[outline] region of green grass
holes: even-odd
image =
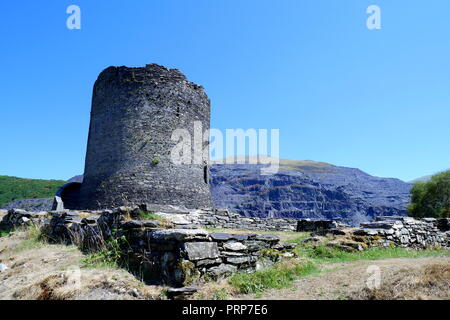
[[[48,238],[41,228],[32,224],[31,226],[21,229],[13,231],[11,232],[19,231],[19,232],[23,231],[26,232],[26,239],[19,244],[14,250],[17,252],[42,248],[43,247],[48,244]]]
[[[105,269],[116,269],[121,268],[124,264],[124,258],[123,258],[126,253],[126,251],[129,246],[125,236],[119,237],[108,240],[104,248],[96,252],[85,255],[82,260],[82,267],[86,268]]]
[[[278,289],[290,287],[296,279],[313,274],[321,273],[320,265],[325,264],[361,260],[376,260],[394,258],[409,258],[432,257],[450,256],[450,250],[435,249],[419,250],[414,250],[396,247],[392,248],[375,248],[359,252],[349,252],[333,247],[326,246],[326,243],[316,244],[300,242],[306,236],[303,234],[287,241],[297,243],[298,247],[294,251],[298,257],[280,263],[268,268],[251,273],[238,273],[234,275],[228,280],[229,284],[239,292],[244,294],[249,293],[255,294],[258,296],[268,289]]]
[[[408,258],[431,257],[450,256],[450,251],[448,250],[431,249],[421,250],[415,250],[397,247],[391,248],[373,248],[359,252],[349,252],[332,247],[328,247],[324,245],[316,246],[309,244],[301,244],[294,251],[300,256],[311,259],[317,264],[330,263],[334,263],[361,260],[376,260],[394,258]]]
[[[49,198],[53,197],[57,190],[66,183],[66,181],[58,180],[44,180],[28,179],[6,176],[0,176],[0,207],[5,205],[13,201],[31,198]]]
[[[166,220],[162,217],[156,214],[155,212],[151,211],[140,211],[138,215],[138,218],[141,220],[154,220],[163,221]]]
[[[119,268],[119,264],[116,260],[111,257],[110,253],[106,250],[97,253],[89,254],[83,257],[81,262],[83,268],[94,269],[117,269]]]
[[[222,288],[214,288],[210,294],[206,295],[204,293],[200,293],[194,298],[197,300],[228,300],[229,296],[229,292],[226,289]]]
[[[11,230],[3,229],[0,228],[0,238],[3,237],[4,237],[8,236],[11,232]]]
[[[272,267],[260,270],[253,273],[238,273],[232,276],[227,282],[241,293],[249,293],[260,294],[270,288],[279,289],[291,286],[293,281],[303,276],[316,272],[316,266],[310,261],[290,260],[292,261],[277,264]]]

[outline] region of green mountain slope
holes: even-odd
[[[49,198],[53,197],[58,188],[65,184],[67,182],[60,180],[46,180],[28,179],[6,176],[0,176],[0,207],[7,204],[12,201],[17,200],[35,198]]]

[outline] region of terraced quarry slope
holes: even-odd
[[[341,167],[321,162],[305,161],[281,160],[279,173],[272,175],[261,175],[261,165],[241,164],[216,164],[212,166],[211,173],[212,179],[211,183],[213,200],[216,206],[233,209],[246,216],[307,218],[318,219],[330,219],[341,220],[353,225],[370,220],[379,215],[404,215],[410,198],[409,191],[412,185],[397,179],[374,177],[358,169]]]

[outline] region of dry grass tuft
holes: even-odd
[[[13,293],[13,298],[20,300],[67,300],[73,298],[76,292],[67,284],[67,278],[63,275],[59,275],[53,274],[29,286],[20,289]]]
[[[217,282],[209,282],[202,286],[200,290],[189,299],[200,300],[228,300],[230,295],[239,293],[225,280]]]
[[[358,292],[351,294],[348,298],[358,300],[450,300],[450,264],[429,264],[417,270],[405,269],[398,272],[386,279],[382,280],[381,288],[372,290],[365,288]]]

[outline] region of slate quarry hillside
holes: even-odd
[[[412,185],[397,179],[374,177],[358,169],[341,167],[319,162],[282,160],[279,173],[272,175],[260,175],[261,165],[241,164],[217,164],[212,166],[211,173],[211,187],[213,202],[218,207],[232,209],[245,216],[298,218],[327,219],[339,220],[352,225],[357,225],[361,222],[371,221],[376,216],[406,215],[406,207],[410,200],[409,191]]]

